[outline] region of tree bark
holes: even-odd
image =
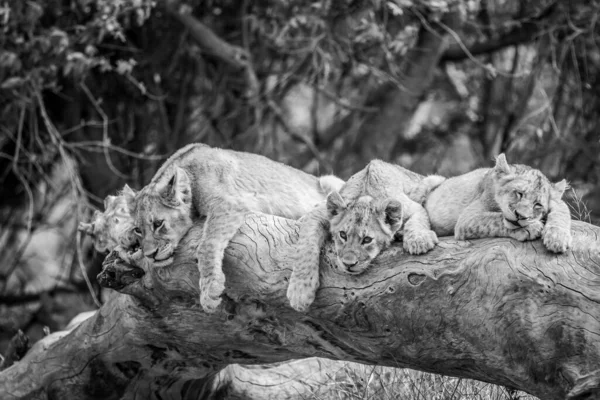
[[[227,280],[223,303],[215,314],[205,314],[198,304],[198,274],[193,247],[203,227],[194,227],[169,267],[157,268],[129,266],[114,253],[108,257],[99,281],[124,293],[105,304],[93,317],[49,345],[37,344],[22,360],[0,374],[0,392],[3,399],[46,398],[161,398],[171,390],[171,398],[185,398],[183,393],[193,385],[206,396],[214,392],[214,379],[228,364],[259,364],[314,357],[406,368],[475,379],[519,389],[545,399],[581,398],[600,395],[600,266],[599,227],[579,222],[573,222],[574,248],[564,255],[549,254],[540,241],[522,243],[509,239],[460,241],[444,237],[433,251],[424,256],[409,256],[397,244],[380,255],[365,275],[349,276],[337,273],[330,243],[324,249],[320,267],[321,285],[310,311],[305,315],[292,310],[285,297],[297,236],[298,222],[260,214],[251,214],[227,249],[223,267]]]

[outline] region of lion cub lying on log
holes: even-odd
[[[497,157],[495,168],[478,169],[469,173],[448,179],[431,192],[425,204],[434,231],[440,236],[454,234],[456,239],[465,239],[489,237],[509,237],[522,241],[532,240],[542,237],[545,247],[553,252],[559,253],[564,252],[570,247],[572,242],[570,213],[567,205],[561,198],[567,186],[566,180],[552,184],[539,170],[523,165],[515,164],[509,165],[503,153]]]
[[[409,254],[423,254],[434,248],[438,240],[436,234],[431,230],[428,216],[422,205],[428,193],[446,178],[438,176],[425,177],[396,165],[374,159],[364,169],[353,175],[339,191],[332,190],[325,203],[301,219],[297,258],[288,289],[287,295],[293,307],[298,310],[307,310],[314,299],[317,286],[306,287],[301,285],[310,282],[318,282],[320,250],[329,231],[333,238],[338,268],[346,274],[359,274],[364,272],[374,258],[389,245],[403,228],[403,247]]]
[[[200,303],[205,311],[213,312],[221,302],[220,297],[224,290],[225,277],[221,268],[225,249],[242,224],[247,212],[261,212],[286,218],[297,219],[308,212],[327,195],[319,182],[327,186],[338,186],[344,182],[332,176],[317,178],[301,171],[259,155],[214,148],[201,144],[191,144],[179,150],[165,162],[152,179],[136,196],[135,223],[142,241],[143,254],[156,264],[163,265],[171,262],[173,252],[182,238],[198,218],[206,218],[202,238],[198,244],[197,252],[200,275]]]

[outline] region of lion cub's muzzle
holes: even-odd
[[[364,261],[359,258],[357,254],[351,253],[347,253],[337,257],[337,261],[338,266],[343,272],[347,274],[356,275],[360,274],[365,271],[369,264],[369,260]]]
[[[154,266],[165,266],[171,264],[173,261],[172,253],[173,255],[173,248],[170,244],[166,244],[161,247],[155,247],[148,249],[144,247],[144,256],[152,260]]]

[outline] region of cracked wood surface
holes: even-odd
[[[264,364],[308,357],[320,357],[412,369],[481,380],[523,390],[544,399],[583,398],[600,394],[600,228],[584,223],[573,223],[574,248],[563,256],[547,252],[540,241],[521,243],[508,238],[461,241],[445,238],[428,255],[414,256],[403,253],[399,243],[378,257],[365,275],[349,276],[336,273],[331,247],[325,246],[321,263],[321,287],[307,315],[292,310],[285,297],[297,233],[297,221],[251,213],[227,249],[224,267],[227,280],[224,302],[215,314],[205,314],[198,304],[198,272],[190,243],[197,241],[202,227],[193,228],[170,267],[144,269],[145,274],[136,274],[118,258],[107,258],[105,270],[124,268],[128,278],[142,276],[119,291],[126,294],[116,297],[76,329],[45,347],[35,346],[24,359],[0,374],[0,390],[6,399],[35,398],[133,398],[141,394],[154,399],[167,389],[184,390],[187,382],[200,382],[201,389],[210,392],[214,386],[213,377],[228,364]]]

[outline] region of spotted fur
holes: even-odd
[[[225,288],[225,277],[222,270],[224,252],[229,242],[237,232],[248,212],[258,212],[296,219],[307,213],[319,202],[324,200],[325,196],[317,178],[300,171],[258,155],[214,148],[200,144],[192,144],[181,149],[165,162],[147,186],[140,191],[136,201],[135,218],[145,256],[156,262],[164,264],[169,262],[175,249],[188,230],[201,218],[205,219],[203,236],[198,245],[197,252],[200,275],[200,304],[206,312],[213,312],[221,302],[220,297]],[[305,283],[315,290],[319,280]]]
[[[550,250],[557,253],[564,252],[570,247],[572,239],[570,231],[571,221],[568,208],[561,198],[567,185],[565,180],[553,184],[539,170],[523,165],[507,163],[505,156],[502,154],[497,157],[495,168],[481,169],[447,180],[429,195],[426,204],[432,226],[438,235],[454,234],[456,239],[466,239],[486,237],[510,237],[521,241],[534,240],[542,237],[544,245]]]

